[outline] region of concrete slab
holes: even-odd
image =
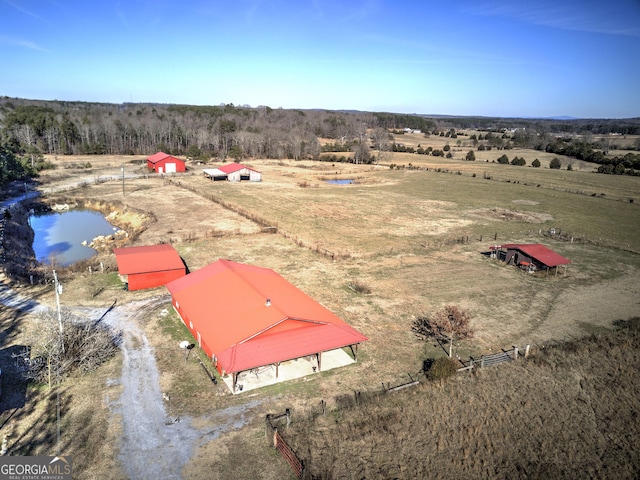
[[[273,365],[258,368],[240,373],[238,377],[238,389],[233,393],[233,382],[232,375],[228,375],[222,379],[232,393],[237,394],[242,393],[266,386],[319,373],[317,369],[316,357],[314,355],[288,361],[281,363],[278,370],[278,378],[275,377],[275,366]],[[325,371],[355,363],[350,355],[342,349],[338,349],[330,351],[323,352],[321,359],[322,371]]]

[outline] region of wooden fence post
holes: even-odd
[[[265,420],[265,436],[266,440],[270,443],[272,443],[272,431],[273,429],[270,420],[271,415],[267,413]]]
[[[527,358],[529,354],[530,350],[530,344],[527,344],[525,348],[525,352],[524,357]]]
[[[518,349],[515,345],[514,348],[513,359],[516,360],[518,359]]]

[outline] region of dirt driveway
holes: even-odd
[[[171,400],[161,392],[158,370],[153,349],[139,321],[150,309],[167,302],[167,295],[159,295],[154,297],[115,306],[106,313],[103,309],[80,307],[70,307],[71,312],[92,321],[99,319],[109,325],[114,331],[122,334],[122,368],[120,376],[111,380],[112,385],[119,385],[121,393],[117,398],[107,398],[108,408],[114,417],[120,419],[122,424],[122,438],[116,448],[121,468],[127,478],[136,479],[147,478],[182,479],[182,471],[199,447],[233,429],[241,428],[246,422],[246,413],[259,403],[255,400],[246,404],[217,410],[206,418],[168,417],[165,403]],[[0,283],[0,305],[18,309],[27,314],[36,314],[40,309],[47,308],[32,300],[21,297],[19,293]]]

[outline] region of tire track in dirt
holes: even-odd
[[[120,381],[122,388],[120,399],[110,405],[111,410],[121,416],[123,433],[119,457],[123,469],[130,479],[160,478],[165,479],[182,479],[181,472],[200,446],[219,437],[223,433],[246,425],[248,412],[260,402],[255,401],[217,411],[198,422],[202,427],[196,428],[192,419],[187,417],[169,418],[166,412],[153,348],[137,319],[145,317],[154,308],[169,301],[168,294],[138,301],[113,308],[104,318],[105,323],[122,334],[122,345],[123,363]]]

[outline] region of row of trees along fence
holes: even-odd
[[[285,413],[278,415],[267,414],[265,420],[265,430],[266,438],[270,445],[277,449],[278,451],[291,467],[295,475],[302,480],[306,480],[306,469],[303,461],[297,456],[293,450],[280,434],[277,427],[274,423],[286,418],[286,426],[290,425],[291,417],[290,410],[286,408]]]

